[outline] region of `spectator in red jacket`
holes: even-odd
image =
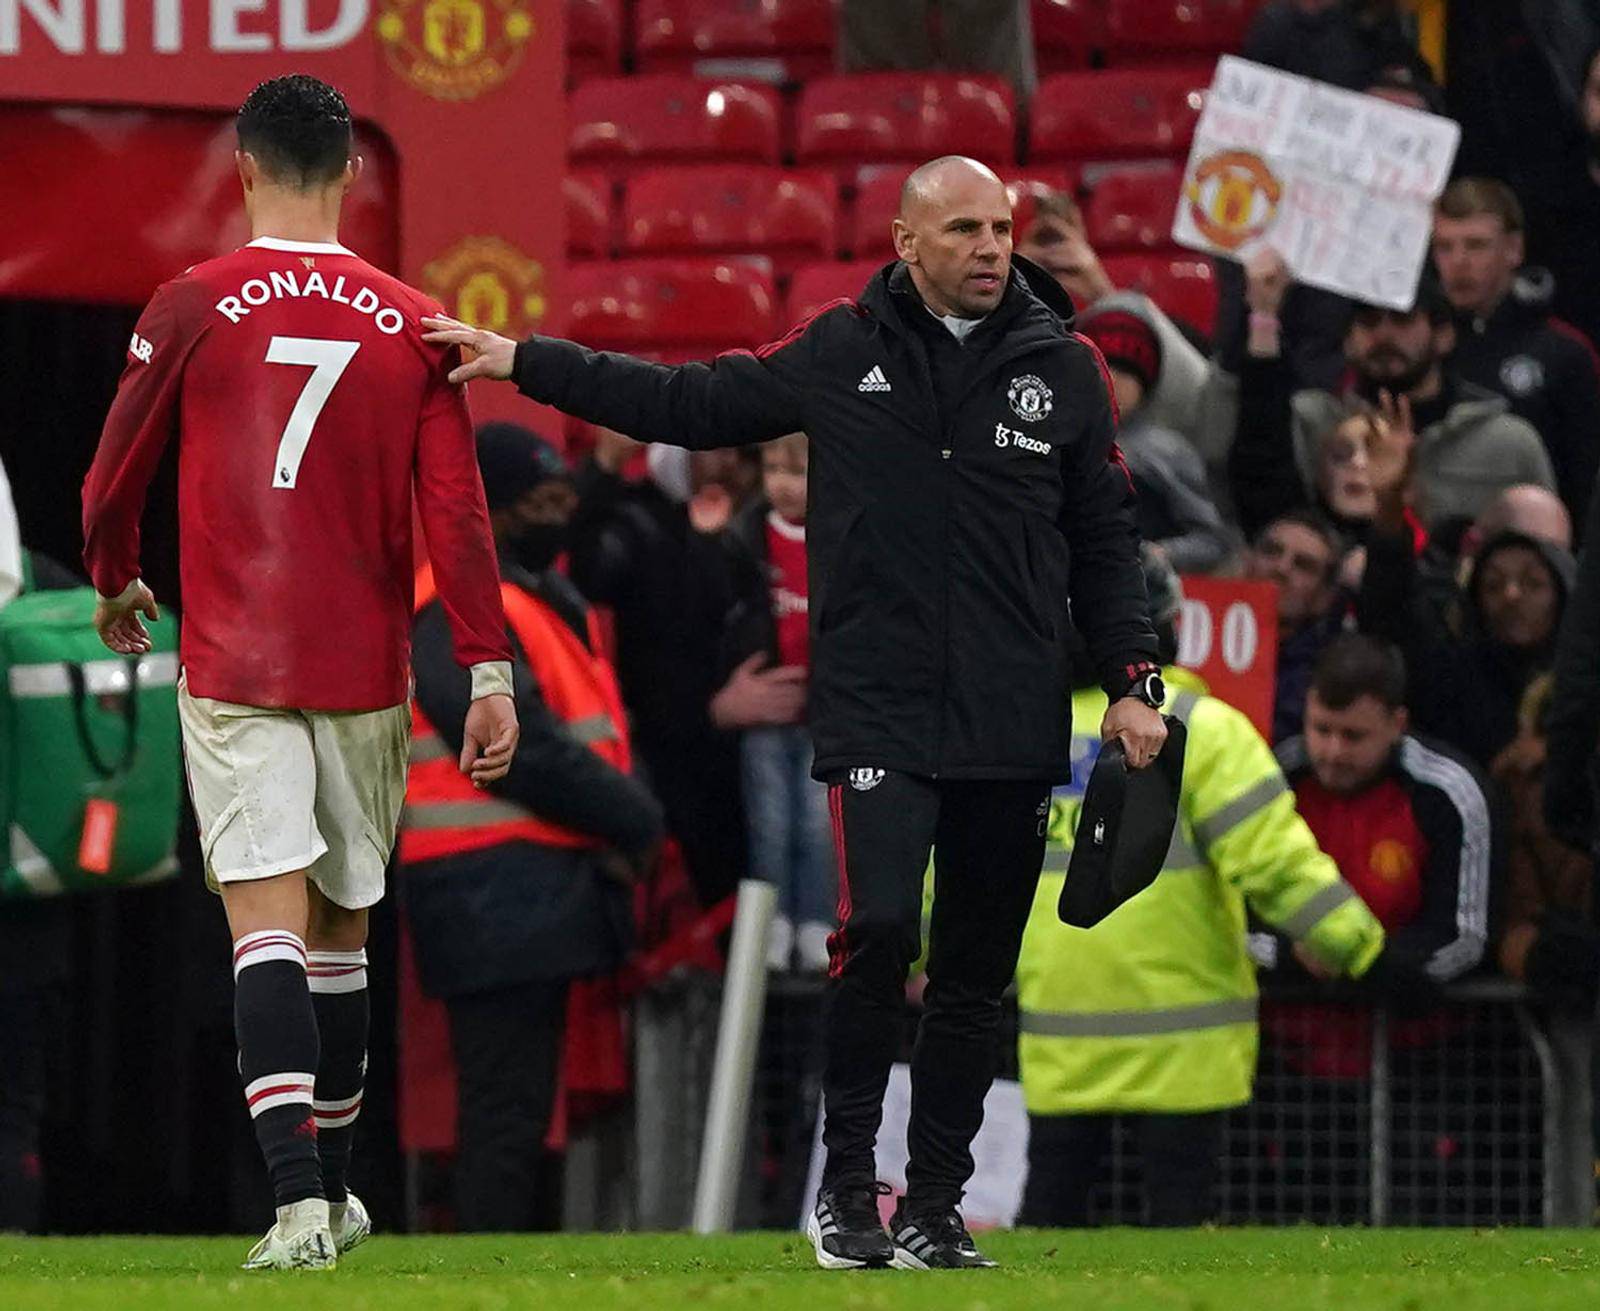
[[[1280,744],[1276,752],[1297,798],[1297,807],[1325,851],[1335,859],[1346,882],[1382,922],[1389,937],[1391,962],[1439,983],[1454,979],[1480,962],[1487,937],[1492,847],[1491,812],[1485,785],[1474,767],[1450,748],[1412,735],[1405,701],[1406,667],[1396,648],[1362,634],[1346,634],[1331,643],[1317,663],[1307,701],[1305,734]]]

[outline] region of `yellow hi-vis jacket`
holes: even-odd
[[[1163,868],[1154,883],[1089,931],[1059,921],[1057,903],[1087,779],[1100,745],[1097,731],[1107,707],[1105,694],[1092,688],[1074,695],[1073,786],[1058,790],[1052,803],[1044,868],[1017,968],[1021,1076],[1028,1110],[1039,1115],[1112,1112],[1185,1113],[1227,1108],[1249,1101],[1256,1064],[1258,989],[1247,942],[1247,909],[1301,943],[1330,968],[1357,978],[1383,949],[1383,928],[1318,847],[1267,744],[1244,714],[1203,692],[1200,681],[1176,668],[1166,674],[1174,695],[1167,709],[1187,724],[1188,740],[1177,827]]]

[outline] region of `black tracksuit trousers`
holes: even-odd
[[[920,953],[923,888],[930,848],[935,852],[935,889],[929,937],[925,1007],[912,1056],[907,1209],[918,1214],[956,1206],[974,1167],[970,1145],[983,1119],[983,1101],[994,1076],[1002,996],[1012,979],[1042,863],[1050,786],[1044,781],[941,781],[860,768],[831,781],[830,803],[839,857],[839,928],[831,940],[825,1083],[825,1185],[862,1185],[875,1178],[874,1147],[888,1075],[900,1044],[908,969]]]

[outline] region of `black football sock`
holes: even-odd
[[[309,953],[307,976],[320,1039],[320,1062],[316,1071],[314,1108],[324,1193],[331,1204],[343,1203],[347,1196],[347,1180],[355,1127],[363,1095],[369,1013],[366,951],[313,950]]]
[[[249,933],[234,943],[235,1019],[240,1071],[247,1102],[279,1206],[323,1196],[313,1108],[313,1093],[319,1055],[317,1023],[307,985],[305,945],[299,936],[285,929]]]

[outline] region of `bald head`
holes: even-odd
[[[939,204],[949,190],[974,185],[1004,190],[1004,185],[996,173],[979,161],[960,155],[948,155],[923,163],[909,175],[902,187],[898,215],[904,220],[920,207]]]
[[[1506,488],[1488,504],[1473,523],[1473,550],[1500,533],[1511,531],[1570,550],[1572,543],[1572,528],[1570,515],[1564,503],[1554,492],[1538,485],[1524,484]]]
[[[899,215],[893,223],[896,254],[907,264],[916,287],[929,308],[942,315],[981,319],[1001,302],[1010,269],[1012,226],[1009,197],[999,177],[985,165],[964,156],[945,156],[921,165],[906,179],[901,195]]]

